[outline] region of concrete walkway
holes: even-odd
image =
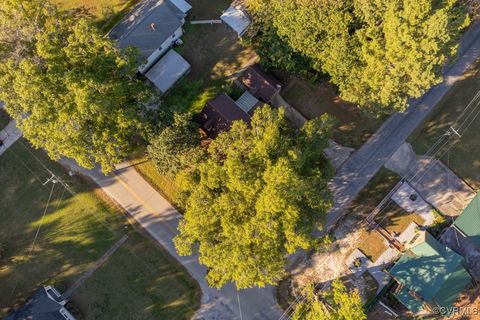
[[[103,175],[99,170],[86,170],[80,167],[70,160],[60,160],[61,163],[71,168],[73,172],[78,172],[91,178],[105,191],[107,195],[119,204],[159,243],[186,268],[193,278],[199,283],[202,290],[202,306],[195,319],[219,320],[223,319],[228,320],[239,319],[258,320],[277,319],[281,316],[282,312],[275,299],[273,287],[269,286],[262,289],[251,289],[239,291],[238,298],[235,286],[231,284],[226,285],[220,290],[210,288],[205,280],[206,268],[199,264],[197,255],[186,257],[177,256],[172,240],[177,233],[177,225],[181,216],[172,205],[165,200],[160,194],[147,183],[132,166],[124,166],[108,176]]]
[[[334,195],[334,204],[328,215],[325,230],[329,230],[343,215],[361,190],[366,186],[369,181],[392,155],[406,140],[410,135],[423,121],[454,84],[480,56],[480,23],[474,23],[462,38],[458,56],[454,64],[445,68],[443,83],[433,87],[420,98],[411,101],[411,106],[403,113],[397,113],[391,116],[371,138],[356,152],[346,161],[337,173],[330,186]]]
[[[4,144],[0,146],[0,156],[13,144],[22,136],[22,132],[16,126],[16,121],[12,120],[7,126],[0,131],[0,139],[3,143]]]

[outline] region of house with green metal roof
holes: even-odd
[[[399,285],[394,294],[397,299],[406,307],[415,314],[423,310],[430,311],[435,307],[451,307],[457,299],[459,295],[471,281],[471,277],[463,266],[464,260],[461,256],[436,240],[433,236],[428,233],[423,231],[411,246],[391,269],[390,274]]]
[[[469,204],[462,213],[455,221],[454,224],[455,228],[467,237],[474,241],[476,244],[480,246],[480,193],[478,193]]]

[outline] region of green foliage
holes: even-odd
[[[331,290],[322,294],[320,299],[315,293],[314,287],[311,285],[306,287],[305,293],[306,295],[306,299],[297,305],[292,316],[292,320],[364,320],[367,318],[363,309],[361,298],[357,290],[347,290],[343,283],[338,279],[333,281]]]
[[[71,157],[84,167],[92,168],[95,163],[100,163],[104,171],[109,171],[128,154],[132,147],[132,140],[145,129],[141,120],[142,104],[151,94],[141,81],[136,79],[137,53],[133,51],[120,52],[113,43],[102,35],[83,18],[76,18],[68,13],[60,13],[56,7],[44,1],[6,0],[0,6],[0,100],[5,102],[8,113],[15,119],[27,139],[37,148],[44,148],[52,159],[57,159],[63,156]]]
[[[234,122],[231,130],[220,134],[209,146],[208,155],[192,170],[182,170],[176,178],[184,196],[181,204],[185,209],[185,214],[179,225],[180,234],[174,239],[176,247],[180,255],[191,255],[194,246],[199,245],[200,262],[208,267],[207,281],[213,286],[219,287],[230,281],[236,282],[238,289],[275,283],[283,277],[287,254],[295,252],[299,248],[309,249],[314,243],[311,234],[318,225],[321,218],[330,207],[330,197],[327,185],[328,176],[322,170],[327,162],[320,151],[327,146],[331,124],[328,117],[309,122],[300,132],[289,126],[282,109],[271,110],[267,105],[255,111],[250,128],[242,121]]]
[[[191,114],[175,114],[173,124],[167,127],[156,137],[150,140],[150,144],[147,149],[149,156],[153,161],[158,171],[162,175],[175,176],[181,170],[187,168],[198,161],[203,155],[202,149],[199,147],[200,139],[197,128],[191,120]]]
[[[338,86],[343,99],[358,104],[367,111],[377,114],[383,114],[404,110],[408,105],[408,98],[421,96],[427,89],[441,81],[441,70],[446,61],[455,55],[460,32],[469,22],[465,8],[455,0],[343,0],[337,1],[321,0],[249,0],[249,6],[253,14],[257,32],[259,47],[276,48],[280,40],[290,48],[275,51],[282,58],[268,58],[274,66],[292,70],[292,60],[300,62],[303,67],[326,73],[330,76],[332,82]],[[260,50],[261,54],[271,55],[267,50]],[[305,57],[301,59],[296,58],[293,53]],[[305,58],[311,62],[305,66]]]

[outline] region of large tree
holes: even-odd
[[[332,281],[331,290],[320,293],[316,293],[313,286],[307,286],[305,289],[305,297],[299,303],[295,305],[294,313],[292,315],[292,320],[364,320],[367,318],[363,309],[363,304],[360,296],[358,290],[348,290],[339,279]]]
[[[5,101],[8,113],[16,119],[26,138],[37,148],[44,148],[52,159],[57,159],[62,156],[72,157],[85,167],[90,168],[96,163],[100,163],[104,171],[108,171],[132,149],[132,139],[144,129],[140,120],[141,104],[149,95],[149,91],[140,80],[136,79],[137,54],[133,51],[120,52],[110,40],[102,35],[87,21],[81,18],[77,18],[68,12],[61,12],[54,6],[43,0],[4,0],[0,5],[0,100]]]
[[[147,149],[149,156],[154,162],[159,173],[163,175],[175,176],[181,170],[189,167],[195,164],[204,154],[203,149],[200,145],[200,135],[198,131],[198,127],[191,121],[191,116],[188,112],[184,114],[173,114],[173,124],[166,127],[156,136],[149,140],[150,144]]]
[[[273,110],[267,106],[256,110],[249,128],[243,121],[235,122],[231,130],[221,134],[209,145],[207,157],[192,170],[184,170],[176,177],[184,195],[182,204],[186,211],[179,225],[180,234],[174,239],[179,255],[190,255],[197,244],[201,263],[208,267],[207,281],[213,286],[220,287],[231,280],[240,288],[273,284],[283,277],[287,254],[295,252],[298,248],[309,249],[314,242],[311,235],[331,205],[327,183],[331,168],[321,152],[328,144],[331,121],[325,117],[310,121],[299,131],[289,126],[282,109]]]
[[[293,53],[306,57],[311,61],[310,68],[329,75],[332,82],[338,86],[342,97],[376,114],[381,114],[404,110],[407,106],[409,97],[419,97],[431,86],[441,81],[441,70],[446,61],[455,55],[460,32],[470,21],[463,5],[455,0],[289,0],[248,0],[258,30],[256,43],[264,47],[278,42],[278,37],[288,44],[291,50],[285,55],[290,59]],[[276,67],[282,68],[283,59],[276,59],[277,63]],[[273,29],[276,36],[271,36]]]

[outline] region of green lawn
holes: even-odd
[[[424,154],[437,139],[441,137],[449,128],[475,95],[480,88],[480,62],[477,62],[462,80],[458,81],[450,91],[437,106],[432,115],[409,139],[417,153]],[[480,136],[480,117],[476,117],[467,131],[462,136],[461,140],[452,147],[441,160],[470,185],[476,189],[480,189],[480,148],[478,148],[478,143]]]
[[[126,217],[110,204],[103,201],[104,194],[88,186],[81,181],[64,174],[61,167],[48,159],[42,152],[34,152],[48,168],[63,177],[76,193],[73,197],[59,185],[55,185],[45,218],[41,219],[53,184],[41,185],[50,176],[21,143],[27,144],[23,139],[16,143],[0,157],[0,222],[0,241],[1,247],[0,270],[0,317],[4,317],[10,307],[23,303],[30,293],[40,284],[58,284],[62,290],[71,284],[99,258],[125,233],[129,233],[129,239],[73,296],[73,304],[77,306],[84,319],[189,319],[199,305],[200,293],[198,286],[181,266],[150,238],[137,232],[129,225]],[[28,255],[39,224],[41,228],[33,252]]]

